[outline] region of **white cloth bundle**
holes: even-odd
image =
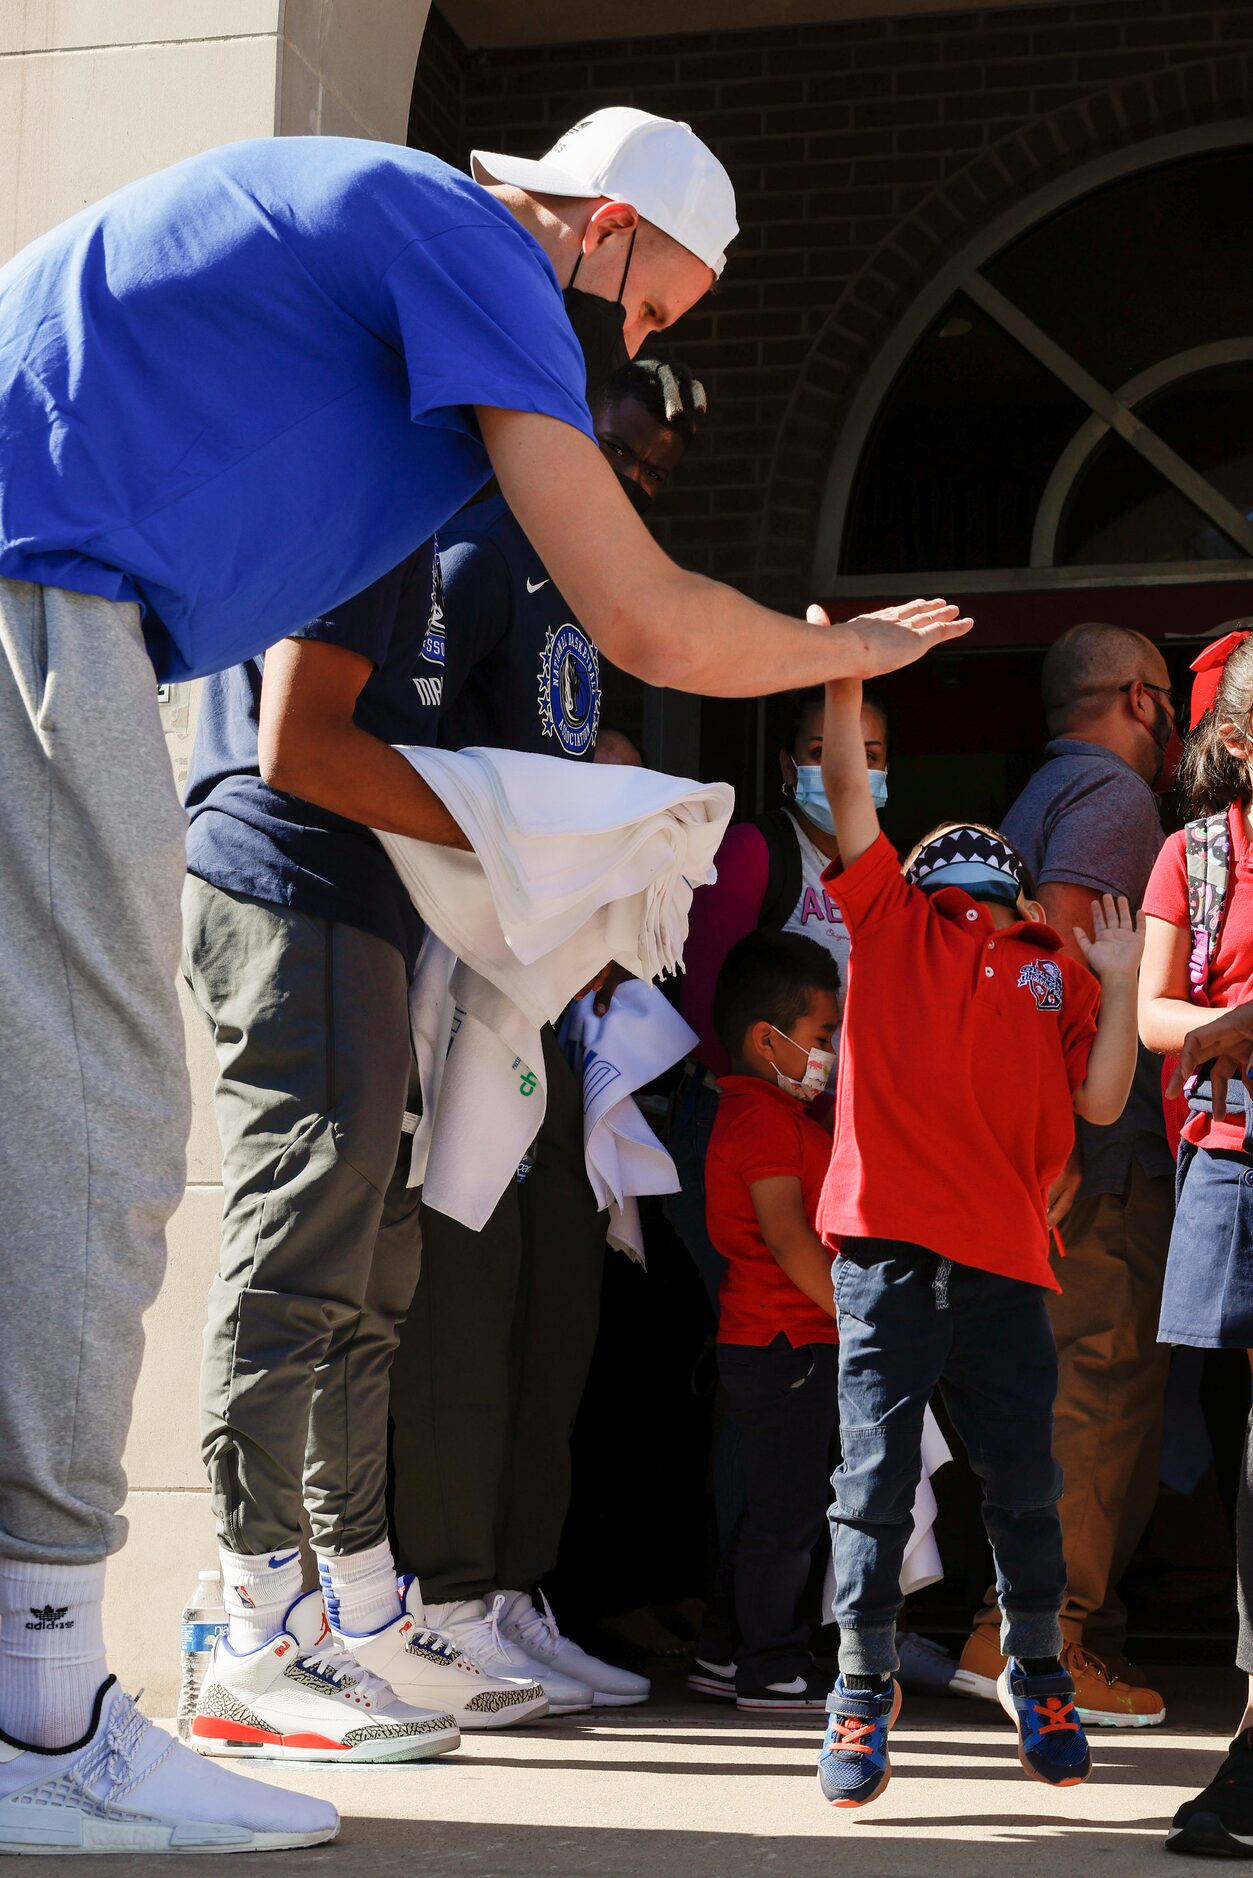
[[[414,1137],[410,1184],[424,1184],[426,1202],[477,1231],[485,1224],[543,1121],[547,1097],[539,1027],[554,1020],[611,958],[642,978],[675,969],[681,959],[693,889],[715,877],[713,861],[734,804],[728,785],[701,785],[635,768],[588,764],[575,771],[567,760],[502,750],[401,750],[445,804],[474,846],[472,854],[380,832],[378,836],[429,928],[411,990],[411,1016],[423,1094],[423,1114]]]
[[[594,994],[571,1005],[558,1036],[582,1082],[584,1103],[584,1141],[588,1176],[600,1209],[609,1211],[609,1244],[644,1264],[644,1249],[637,1197],[677,1192],[680,1184],[673,1160],[654,1133],[634,1099],[634,1093],[688,1055],[699,1037],[656,986],[630,980],[617,989],[605,1014],[596,1014]]]
[[[900,1595],[907,1597],[940,1580],[945,1573],[934,1533],[937,1505],[931,1478],[952,1456],[929,1405],[925,1410],[921,1440],[922,1468],[913,1509],[913,1528],[903,1556]],[[823,1605],[830,1615],[834,1615],[836,1588],[833,1565],[829,1560],[824,1583]]]
[[[576,769],[565,759],[483,748],[454,751],[405,747],[400,752],[425,779],[469,838],[473,854],[376,831],[426,924],[458,957],[511,998],[534,1025],[555,1020],[568,1001],[612,959],[645,981],[675,970],[681,960],[693,890],[715,878],[713,861],[733,808],[733,791],[725,784],[702,785],[639,768],[588,764]]]

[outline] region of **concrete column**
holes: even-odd
[[[404,142],[416,62],[430,0],[0,0],[0,214],[0,261],[90,202],[133,180],[216,144],[276,134],[335,134]],[[178,1613],[199,1569],[217,1561],[197,1436],[196,1393],[206,1296],[216,1263],[221,1205],[220,1164],[211,1103],[215,1064],[204,1024],[190,1008],[185,1013],[194,1102],[187,1194],[171,1227],[168,1278],[146,1321],[147,1348],[128,1449],[130,1544],[110,1570],[105,1622],[111,1665],[126,1687],[145,1689],[145,1707],[153,1714],[172,1714],[177,1687]],[[161,700],[171,758],[180,788],[187,774],[198,688],[175,685]]]

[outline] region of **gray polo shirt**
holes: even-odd
[[[1038,885],[1065,883],[1126,896],[1133,909],[1138,909],[1163,838],[1157,799],[1149,785],[1119,756],[1097,743],[1069,736],[1048,743],[1045,764],[1031,779],[1002,822],[1003,832],[1022,854]],[[1133,1160],[1151,1175],[1171,1176],[1175,1168],[1163,1132],[1160,1061],[1141,1048],[1135,1080],[1122,1118],[1109,1128],[1077,1122],[1084,1164],[1083,1194],[1123,1193]]]

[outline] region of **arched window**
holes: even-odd
[[[826,497],[815,568],[815,588],[822,593],[1016,589],[1239,579],[1253,571],[1253,145],[1244,126],[1208,132],[1221,147],[1170,152],[1203,139],[1197,132],[1140,147],[1136,171],[1104,180],[1090,169],[1029,202],[950,264],[884,351],[847,425]]]

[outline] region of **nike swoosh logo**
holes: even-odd
[[[544,585],[549,584],[549,576],[537,583],[533,583],[528,576],[526,580],[526,585],[528,593],[533,594],[541,589]]]
[[[271,1557],[267,1562],[270,1569],[278,1569],[293,1561],[299,1557],[299,1552],[298,1550],[284,1557],[278,1558]]]

